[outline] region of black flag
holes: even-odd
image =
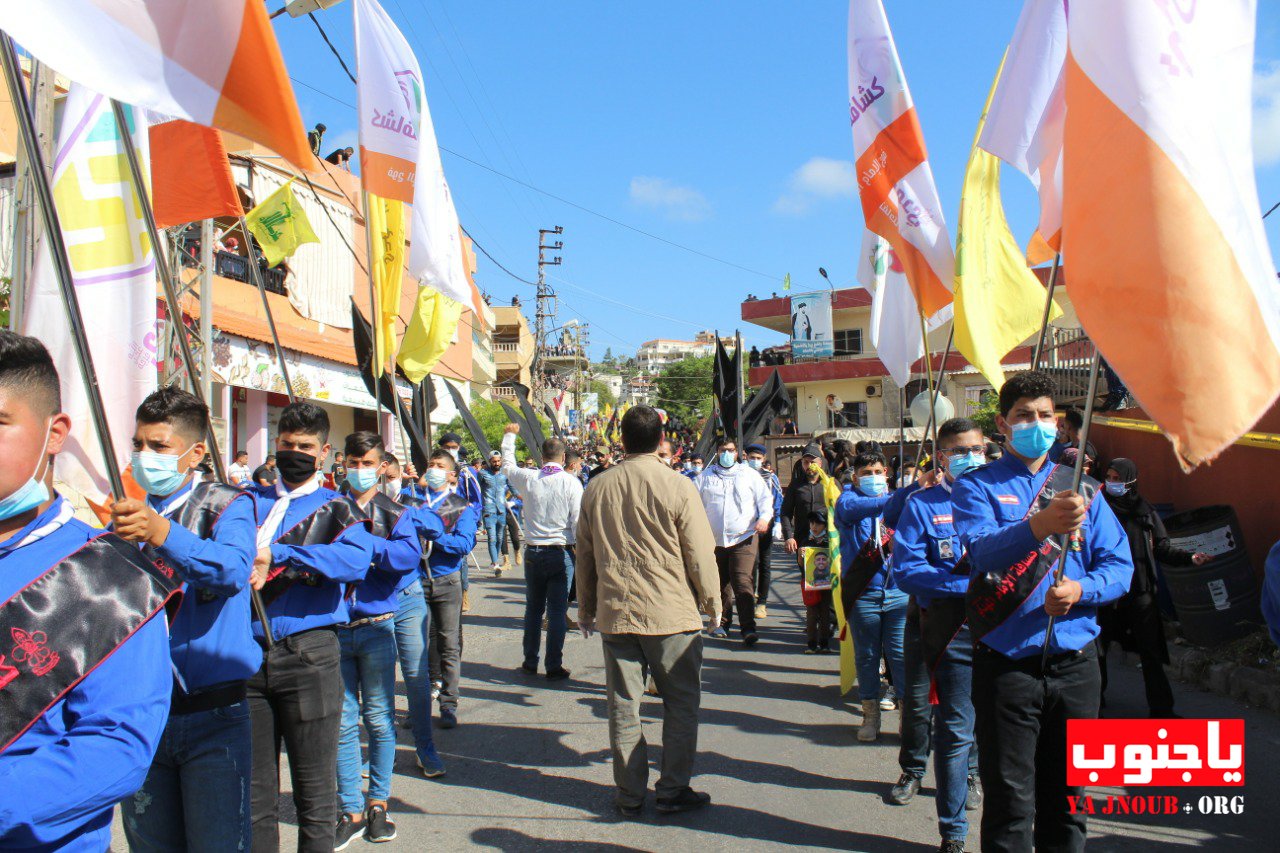
[[[530,389],[522,384],[514,382],[510,385],[515,391],[520,404],[522,413],[540,452],[542,445],[545,441],[543,431],[531,404]]]
[[[507,414],[510,421],[520,427],[520,435],[526,446],[531,456],[540,467],[543,463],[541,452],[541,445],[536,443],[536,439],[531,428],[525,418],[504,401],[500,401],[501,406]]]
[[[744,408],[742,416],[743,424],[743,441],[748,444],[765,433],[771,418],[790,408],[790,400],[786,387],[781,378],[779,371],[775,368],[760,390],[755,393]]]
[[[383,407],[395,414],[407,437],[413,463],[419,471],[425,470],[430,454],[423,431],[393,387],[390,375],[384,372],[375,384],[372,367],[374,356],[373,352],[372,329],[352,299],[352,333],[358,368],[362,379],[369,394],[378,398]]]
[[[446,381],[444,384],[449,392],[466,428],[482,457],[487,460],[492,452],[492,448],[478,423],[465,403],[459,391],[453,384]]]
[[[713,392],[719,405],[720,421],[726,436],[736,439],[741,411],[740,384],[741,354],[737,349],[731,358],[717,334],[713,374]]]

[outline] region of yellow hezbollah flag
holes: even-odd
[[[395,324],[399,315],[405,251],[404,203],[398,200],[386,199],[370,193],[367,197],[367,235],[370,242],[370,253],[375,299],[373,318],[375,357],[373,368],[374,375],[379,377],[383,373],[396,344]]]
[[[247,226],[257,240],[267,261],[269,267],[274,267],[305,243],[320,243],[319,238],[315,234],[303,209],[291,190],[293,179],[291,179],[246,214],[245,218]]]
[[[462,304],[445,296],[439,291],[431,287],[422,287],[419,291],[414,313],[410,320],[403,339],[399,356],[399,363],[409,381],[416,384],[421,382],[431,371],[451,344],[458,326],[463,308]]]
[[[842,696],[848,693],[856,682],[856,664],[852,629],[848,625],[840,588],[842,566],[839,533],[835,524],[835,505],[841,494],[841,486],[820,467],[818,471],[827,511],[828,541],[832,579],[831,587],[837,619],[840,659],[840,691]]]
[[[1027,266],[1024,257],[1009,228],[1000,196],[1000,159],[977,146],[996,87],[994,83],[981,116],[965,177],[957,238],[955,302],[955,341],[957,349],[978,369],[992,386],[999,389],[1005,381],[1000,359],[1040,329],[1047,292]],[[1056,304],[1051,307],[1050,321],[1063,314]]]

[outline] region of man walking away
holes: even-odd
[[[749,467],[738,464],[736,442],[727,438],[720,443],[716,461],[695,481],[717,544],[715,552],[722,588],[722,623],[711,627],[711,637],[726,638],[731,621],[731,610],[736,603],[744,645],[751,646],[757,642],[753,578],[756,556],[756,535],[769,529],[773,505],[768,489],[759,475]]]
[[[710,797],[689,787],[696,752],[702,664],[701,613],[710,614],[712,626],[719,623],[719,582],[713,535],[696,490],[688,480],[663,467],[655,454],[662,435],[662,420],[654,408],[637,405],[622,418],[622,439],[629,456],[616,469],[593,481],[584,496],[578,528],[579,616],[584,637],[599,627],[603,643],[617,809],[625,816],[638,816],[646,796],[648,776],[647,746],[641,728],[640,705],[644,689],[643,669],[649,668],[664,707],[662,772],[656,788],[658,811],[677,812],[708,805]]]
[[[506,500],[508,489],[508,477],[502,470],[502,454],[498,451],[493,451],[490,455],[486,466],[479,471],[478,476],[482,493],[483,522],[486,533],[491,564],[496,576],[500,577],[510,566],[506,552],[507,512]]]
[[[524,500],[524,520],[527,539],[524,563],[527,597],[524,623],[523,670],[537,674],[543,613],[547,614],[546,675],[549,680],[567,679],[571,673],[563,665],[563,648],[567,626],[568,594],[574,567],[570,550],[574,545],[583,489],[578,479],[564,470],[565,444],[560,438],[547,438],[542,447],[543,469],[520,469],[516,464],[515,443],[519,428],[516,424],[508,424],[502,441],[503,471]]]
[[[758,621],[767,618],[767,601],[771,583],[771,556],[774,539],[774,527],[780,518],[783,494],[779,479],[774,473],[765,469],[767,453],[766,448],[758,443],[746,446],[747,462],[748,466],[759,473],[769,490],[772,500],[772,513],[765,531],[758,534],[757,541],[757,555],[754,570],[755,607],[754,616]]]

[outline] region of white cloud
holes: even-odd
[[[790,215],[803,215],[818,201],[835,198],[855,198],[857,194],[857,181],[854,165],[851,161],[820,157],[813,157],[800,166],[790,177],[786,191],[778,198],[774,205],[775,212]]]
[[[1255,158],[1256,164],[1263,167],[1280,163],[1280,62],[1273,62],[1268,65],[1255,70],[1253,85],[1254,98],[1253,135]]]
[[[630,185],[630,199],[634,204],[664,212],[669,219],[688,222],[695,222],[707,219],[711,213],[711,204],[699,190],[679,185],[664,178],[637,176],[632,179]]]

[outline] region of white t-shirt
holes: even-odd
[[[227,470],[228,477],[233,485],[240,485],[249,481],[252,474],[252,470],[248,465],[236,463],[233,463]]]

